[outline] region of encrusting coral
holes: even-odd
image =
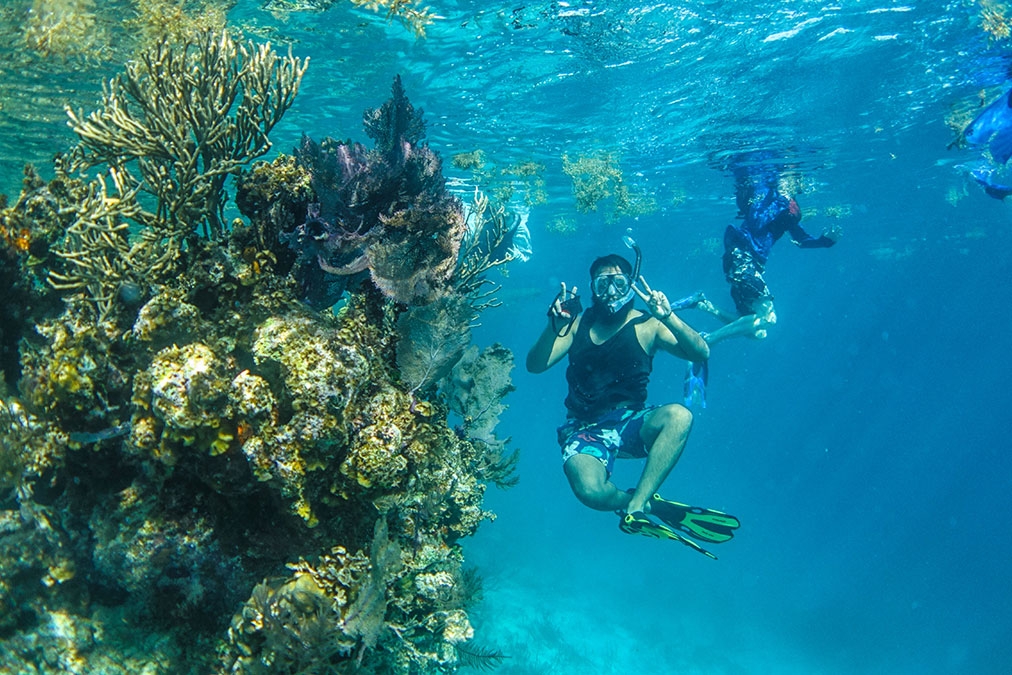
[[[36,310],[23,312],[16,367],[5,367],[7,391],[0,390],[0,640],[0,671],[35,673],[352,673],[452,672],[465,663],[493,663],[501,654],[476,645],[467,610],[478,594],[458,543],[494,515],[482,507],[486,485],[512,485],[516,458],[493,433],[510,381],[511,355],[501,347],[468,350],[468,325],[489,305],[486,272],[511,260],[508,221],[467,221],[460,201],[446,192],[438,155],[420,142],[423,123],[396,80],[391,100],[364,117],[376,149],[349,144],[304,145],[295,153],[240,170],[269,147],[265,136],[289,104],[305,62],[271,58],[262,46],[238,47],[221,34],[177,51],[162,45],[108,89],[101,113],[72,116],[81,140],[74,163],[58,160],[50,184],[31,176],[17,205],[4,211],[4,283],[13,289],[29,278]],[[149,106],[143,114],[125,101],[181,91],[163,80],[183,71],[202,84],[190,91],[199,124],[185,124],[163,104]],[[235,85],[259,77],[250,91],[279,91],[235,118],[215,87]],[[224,224],[222,177],[238,172],[236,203],[245,220]],[[195,140],[210,129],[233,129],[232,142],[183,142],[183,127]],[[314,217],[328,238],[313,256],[304,236]],[[365,268],[338,276],[332,268],[364,257]],[[462,335],[442,354],[430,346],[439,336]],[[72,172],[97,163],[105,168],[92,180]],[[329,297],[340,304],[314,308],[303,299]],[[193,171],[174,163],[194,159]]]

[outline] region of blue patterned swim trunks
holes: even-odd
[[[726,279],[730,286],[730,293],[734,302],[739,315],[743,316],[758,312],[758,305],[765,301],[772,301],[773,297],[766,284],[764,277],[764,265],[757,260],[751,253],[739,248],[724,253],[723,260],[723,267]]]
[[[608,475],[612,473],[616,458],[640,458],[648,456],[640,435],[645,417],[659,406],[651,406],[641,409],[620,408],[607,413],[594,422],[570,419],[557,430],[559,443],[562,450],[563,464],[576,454],[585,454],[596,458],[604,464]]]

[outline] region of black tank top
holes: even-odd
[[[621,404],[628,404],[636,407],[644,405],[647,395],[647,386],[652,368],[652,356],[645,353],[637,338],[635,326],[651,318],[647,315],[642,315],[629,321],[613,336],[602,344],[596,345],[590,338],[590,323],[582,320],[568,352],[570,362],[565,375],[570,388],[565,403],[570,416],[582,420],[592,421]]]

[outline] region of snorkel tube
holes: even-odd
[[[631,235],[632,231],[630,228],[626,230],[626,234],[622,236],[622,241],[626,246],[634,251],[635,255],[635,261],[632,274],[631,284],[638,282],[640,274],[642,259],[642,251]]]

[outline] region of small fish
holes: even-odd
[[[989,147],[992,156],[997,163],[1004,164],[1012,157],[1012,88],[990,104],[973,119],[963,132],[965,140],[972,145],[980,145],[989,141]]]
[[[83,445],[95,443],[128,434],[131,430],[131,424],[129,422],[95,432],[72,432],[68,434],[69,441]]]

